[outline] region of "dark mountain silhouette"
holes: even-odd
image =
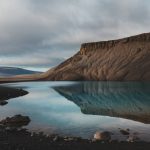
[[[28,70],[20,68],[12,67],[0,67],[0,76],[6,76],[4,77],[8,76],[6,77],[11,76],[18,75],[31,74],[40,73],[42,72]]]

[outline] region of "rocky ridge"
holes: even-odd
[[[144,33],[146,34],[141,34],[139,35],[121,39],[117,40],[105,41],[100,42],[86,43],[82,44],[79,52],[61,64],[51,70],[47,71],[45,74],[45,79],[48,80],[100,80],[107,81],[105,80],[114,81],[137,81],[150,80],[150,33]]]

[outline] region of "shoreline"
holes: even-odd
[[[60,150],[58,149],[65,150],[79,150],[81,149],[86,150],[84,149],[91,150],[100,150],[98,149],[107,150],[113,149],[124,150],[149,150],[150,148],[150,142],[134,141],[123,141],[111,140],[109,132],[96,133],[93,139],[84,139],[80,137],[61,136],[57,134],[48,134],[46,135],[42,132],[37,133],[35,132],[30,132],[25,128],[23,127],[29,124],[31,120],[28,116],[16,115],[12,117],[8,117],[0,121],[0,150],[50,150],[48,149],[55,150]],[[128,131],[124,131],[122,130],[123,134],[124,134],[128,135]]]
[[[122,150],[149,150],[150,148],[150,142],[134,141],[135,140],[127,141],[123,141],[111,140],[110,136],[110,132],[104,132],[98,133],[98,132],[95,134],[93,139],[84,139],[80,137],[61,136],[57,134],[48,134],[46,135],[42,132],[37,133],[35,132],[30,132],[25,128],[23,127],[29,124],[31,120],[28,116],[16,115],[12,117],[8,117],[0,121],[0,150],[50,150],[48,149],[55,150],[60,150],[58,149],[65,150],[77,150],[81,149],[96,150],[100,149],[105,150],[115,149]],[[128,135],[128,131],[122,130],[122,134]]]
[[[49,150],[47,149],[56,150],[60,149],[63,150],[76,150],[81,149],[96,150],[100,149],[107,150],[113,149],[124,150],[149,150],[150,148],[150,143],[146,142],[132,142],[134,143],[128,142],[123,142],[113,141],[109,142],[105,141],[95,141],[91,140],[83,139],[79,137],[68,137],[64,136],[64,137],[57,135],[44,135],[41,131],[39,134],[35,133],[32,133],[28,131],[24,128],[20,129],[12,128],[3,128],[1,125],[0,128],[0,149],[3,150]]]

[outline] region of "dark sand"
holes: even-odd
[[[0,150],[81,150],[79,149],[88,150],[150,150],[150,143],[140,142],[131,143],[125,142],[119,142],[115,141],[107,142],[102,142],[100,141],[94,142],[91,140],[85,140],[80,138],[70,137],[61,137],[57,135],[54,135],[46,136],[41,133],[38,134],[29,132],[25,129],[6,128],[2,126],[0,128]]]

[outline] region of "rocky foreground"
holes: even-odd
[[[94,139],[91,140],[87,139],[82,139],[79,137],[70,137],[64,136],[64,137],[57,135],[44,135],[42,132],[38,133],[32,133],[21,127],[26,125],[30,122],[30,118],[27,116],[17,115],[12,117],[7,117],[7,118],[0,121],[0,150],[61,150],[92,150],[100,150],[98,149],[105,150],[111,150],[109,149],[118,150],[149,150],[150,148],[150,143],[142,142],[135,142],[134,139],[127,141],[129,142],[125,142],[115,141],[111,140],[111,133],[106,131],[104,132],[96,132],[94,135]],[[129,130],[120,130],[121,133],[128,136],[129,134]]]

